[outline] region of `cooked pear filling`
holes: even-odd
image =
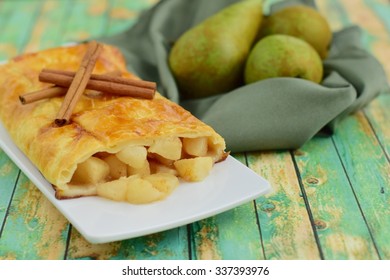
[[[155,140],[149,145],[126,146],[116,153],[99,152],[78,165],[68,186],[75,189],[88,188],[91,195],[96,195],[117,201],[125,201],[135,204],[142,204],[164,199],[179,185],[179,178],[191,182],[201,181],[207,177],[214,164],[216,158],[220,157],[215,151],[213,144],[209,142],[207,137],[193,138],[184,138],[174,137]]]

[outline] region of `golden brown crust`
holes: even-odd
[[[87,96],[82,96],[75,109],[68,126],[58,127],[52,125],[64,97],[57,97],[23,105],[18,100],[19,95],[49,86],[38,81],[38,75],[42,68],[49,68],[76,71],[86,49],[86,44],[69,47],[61,47],[30,54],[20,56],[0,67],[0,118],[16,144],[27,155],[43,174],[48,181],[56,186],[56,197],[66,197],[67,184],[70,180],[78,164],[98,152],[116,152],[129,143],[140,143],[146,139],[157,139],[169,136],[188,137],[207,136],[216,150],[215,162],[222,160],[225,155],[224,151],[225,145],[224,140],[213,129],[197,119],[181,107],[158,94],[153,100],[145,100],[126,97],[115,97],[105,96],[101,98],[91,98]],[[111,46],[105,45],[93,72],[97,74],[119,70],[129,77],[133,76],[126,69],[124,58],[117,49]]]

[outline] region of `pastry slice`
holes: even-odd
[[[227,158],[224,139],[209,126],[197,119],[186,110],[157,93],[151,100],[105,94],[84,94],[76,105],[68,125],[58,127],[53,122],[64,98],[60,97],[49,98],[25,105],[20,104],[18,97],[23,94],[44,88],[49,85],[38,81],[38,75],[43,68],[77,71],[86,49],[85,43],[75,46],[54,48],[17,57],[0,67],[0,118],[16,144],[38,168],[43,175],[53,186],[57,199],[72,198],[97,195],[117,201],[125,201],[136,204],[147,203],[163,199],[179,185],[179,179],[187,181],[201,181],[207,177],[214,164]],[[125,60],[117,48],[105,44],[93,70],[93,74],[102,74],[119,70],[124,77],[138,79],[126,70]]]

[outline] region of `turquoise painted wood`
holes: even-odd
[[[295,155],[295,159],[299,170],[304,193],[311,211],[313,227],[318,237],[318,241],[321,246],[322,254],[325,259],[378,259],[378,255],[375,244],[365,220],[359,204],[355,197],[350,180],[339,157],[339,151],[335,148],[332,138],[324,138],[316,137],[301,148]]]
[[[89,244],[29,181],[0,149],[0,259],[75,259],[79,260],[98,259],[166,259],[170,260],[207,259],[390,259],[390,126],[390,90],[382,94],[361,111],[345,119],[332,137],[316,137],[296,151],[276,151],[236,154],[236,158],[270,181],[273,186],[273,192],[254,201],[213,217],[167,231],[137,238],[104,244]],[[18,54],[57,46],[66,42],[86,40],[119,33],[133,25],[144,10],[156,4],[159,0],[108,0],[102,1],[84,0],[61,1],[57,0],[35,1],[22,0],[14,1],[0,1],[0,60],[5,60]],[[327,17],[334,31],[353,23],[359,24],[363,31],[363,46],[382,62],[388,77],[390,77],[390,4],[385,0],[317,0],[318,7]]]
[[[193,247],[192,250],[192,259],[264,259],[264,255],[262,245],[260,241],[261,237],[254,202],[250,202],[234,209],[204,220],[191,224],[191,234]],[[237,154],[233,156],[244,164],[246,164],[246,158],[244,154]],[[240,188],[239,184],[236,188]]]
[[[365,132],[372,129],[364,119],[361,113],[358,117],[349,118],[343,123],[344,129],[340,128],[339,132],[334,137],[336,146],[342,159],[344,168],[349,175],[348,177],[368,225],[377,245],[381,258],[388,259],[390,255],[388,238],[390,225],[390,197],[389,193],[390,187],[390,164],[377,140],[374,135]],[[348,129],[352,129],[357,132],[353,135],[347,134]],[[345,126],[350,126],[350,128],[345,128]]]
[[[389,131],[388,120],[384,119],[389,110],[388,104],[389,92],[385,92],[364,109],[365,114],[361,112],[347,119],[338,130],[334,137],[335,146],[339,154],[360,208],[372,235],[380,257],[388,260],[389,254],[387,237],[389,226],[389,178],[390,170],[388,153],[389,137]],[[353,4],[347,1],[342,1],[344,8],[337,19],[345,25],[353,23],[360,25],[365,35],[362,44],[383,63],[385,70],[389,69],[386,61],[386,49],[389,45],[388,20],[390,16],[390,9],[380,1],[372,1],[371,5],[366,1],[358,1]],[[382,8],[380,14],[376,14],[379,6]],[[351,13],[351,9],[357,12]]]
[[[34,25],[31,28],[31,32],[27,42],[24,47],[23,52],[27,52],[40,50],[56,46],[64,41],[63,37],[66,30],[67,24],[63,23],[67,23],[74,7],[73,1],[54,1],[43,1],[39,11],[39,15],[36,20]]]
[[[389,6],[388,8],[389,3],[385,1],[373,1],[365,0],[364,2],[366,6],[370,7],[373,11],[377,17],[385,26],[388,32],[390,33],[390,25],[389,10]]]
[[[72,228],[72,233],[68,251],[65,259],[86,260],[97,259],[122,260],[126,259],[151,260],[161,259],[168,260],[185,260],[189,259],[188,242],[187,228],[185,226],[139,238],[130,239],[123,241],[104,244],[90,244]]]
[[[9,206],[13,193],[20,171],[4,152],[0,148],[0,238],[1,236],[2,230]]]
[[[256,205],[265,257],[267,259],[320,259],[321,256],[312,227],[310,216],[307,210],[307,206],[303,197],[299,183],[298,175],[296,171],[291,153],[287,151],[275,152],[249,153],[247,157],[249,167],[269,181],[270,181],[273,187],[273,192],[256,200]]]
[[[68,227],[68,222],[27,178],[22,174],[18,180],[14,195],[8,211],[0,240],[0,257],[6,259],[63,259],[66,245]]]
[[[390,93],[387,92],[381,95],[368,106],[364,111],[365,112],[374,132],[386,154],[387,158],[390,158],[390,131],[388,121],[390,117],[390,111],[388,110],[390,107]]]
[[[113,34],[117,34],[124,31],[135,23],[137,19],[143,11],[155,4],[159,0],[151,0],[147,1],[143,0],[134,0],[130,1],[122,0],[113,0],[115,1],[110,1],[109,5],[110,5],[108,13],[109,13],[109,20],[106,31],[106,35]]]
[[[88,1],[77,1],[73,3],[70,13],[67,18],[66,27],[62,39],[65,42],[78,42],[84,40],[101,36],[105,33],[108,22],[108,15],[107,11],[108,5],[108,0],[96,1],[86,0]]]
[[[38,17],[41,6],[41,2],[21,1],[3,1],[1,4],[1,8],[5,13],[2,17],[2,32],[0,40],[0,60],[5,60],[20,53],[27,41],[31,33],[31,29],[34,25],[34,23]]]

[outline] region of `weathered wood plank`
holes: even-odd
[[[35,22],[31,30],[30,38],[23,50],[25,52],[32,52],[56,46],[60,44],[64,40],[62,39],[65,27],[67,26],[67,22],[73,6],[74,6],[73,1],[66,1],[51,0],[43,2],[40,12],[39,16]]]
[[[358,201],[370,229],[381,258],[389,258],[389,241],[388,237],[389,219],[389,173],[389,162],[383,147],[388,147],[388,129],[380,118],[388,110],[386,105],[387,95],[374,100],[365,110],[370,122],[375,130],[375,134],[362,112],[345,120],[339,128],[334,138],[338,150]],[[362,27],[364,33],[363,44],[370,51],[382,62],[389,78],[390,72],[389,61],[389,34],[386,28],[386,24],[379,18],[368,2],[358,1],[345,1],[332,1],[332,5],[340,5],[340,16],[337,20],[345,25],[355,23]],[[390,8],[386,8],[386,14],[390,14]]]
[[[107,0],[96,1],[92,0],[86,0],[84,1],[74,1],[73,6],[67,20],[66,27],[62,38],[63,42],[77,42],[94,38],[104,35],[106,33],[108,20],[108,12],[109,4]]]
[[[2,233],[2,228],[4,224],[7,213],[8,208],[10,203],[19,173],[19,169],[15,165],[0,148],[0,238]]]
[[[273,188],[273,193],[257,199],[256,203],[265,255],[265,259],[320,259],[321,256],[312,227],[306,206],[301,192],[299,183],[293,162],[289,152],[264,152],[262,153],[250,153],[247,157],[249,167],[269,181]]]
[[[375,14],[378,20],[382,21],[382,22],[386,29],[388,34],[390,34],[390,11],[389,2],[386,0],[375,0],[377,1],[369,0],[364,0],[365,5],[369,7]]]
[[[107,25],[107,35],[114,34],[118,33],[125,30],[134,24],[138,18],[141,12],[149,8],[160,0],[135,0],[131,1],[121,0],[115,0],[110,2],[109,17],[109,21]]]
[[[1,7],[2,11],[5,13],[6,17],[4,21],[4,28],[2,28],[0,39],[0,60],[5,60],[17,55],[21,52],[23,47],[30,36],[31,31],[30,29],[37,17],[39,13],[41,5],[41,2],[33,1],[3,1]]]
[[[364,110],[370,123],[372,126],[374,131],[386,154],[388,159],[390,159],[390,128],[389,124],[390,114],[390,91],[381,95],[376,99],[369,104]]]
[[[68,222],[57,210],[27,178],[22,174],[19,178],[4,227],[3,233],[0,239],[0,259],[62,259],[64,255],[68,229]]]
[[[6,41],[1,38],[3,36],[0,36],[0,61],[4,60],[15,55],[17,52],[15,46]],[[11,18],[11,15],[13,11],[12,6],[12,5],[7,4],[4,1],[0,2],[0,25],[4,31],[7,27],[8,19]]]
[[[355,197],[348,178],[334,146],[331,137],[324,138],[316,137],[303,146],[302,148],[295,152],[295,159],[299,168],[300,173],[306,196],[309,203],[318,237],[322,250],[325,259],[378,259],[378,255],[369,230],[368,229]]]
[[[357,24],[362,27],[365,31],[365,36],[366,40],[364,42],[366,46],[377,58],[382,64],[387,74],[388,79],[390,80],[390,64],[387,62],[390,61],[390,51],[389,53],[390,45],[390,36],[387,30],[384,22],[380,20],[380,19],[372,8],[371,5],[367,5],[363,0],[355,1],[351,2],[351,1],[344,0],[341,1],[344,6],[347,13],[346,17],[347,16],[350,21]],[[390,16],[390,10],[389,5],[382,11]]]
[[[250,202],[218,215],[202,220],[191,225],[191,236],[193,236],[193,249],[192,259],[205,260],[218,260],[259,259],[264,259],[259,229],[256,220],[256,214],[254,210],[254,203]]]
[[[376,244],[381,258],[390,259],[390,246],[388,230],[390,226],[390,164],[378,141],[373,134],[370,126],[362,112],[360,112],[355,115],[343,121],[334,137],[336,146],[339,153],[353,189]]]
[[[336,30],[349,25],[355,24],[361,27],[363,31],[362,41],[364,45],[369,51],[373,53],[382,64],[386,72],[388,78],[390,78],[390,64],[387,62],[390,61],[390,42],[389,38],[390,36],[387,30],[387,21],[381,20],[381,18],[373,7],[373,1],[369,1],[360,0],[354,1],[344,0],[340,1],[336,0],[317,0],[318,6],[321,12],[328,18],[333,30]],[[390,16],[390,10],[389,5],[382,5],[383,9],[381,14]]]
[[[151,260],[165,259],[166,260],[186,260],[189,258],[188,245],[187,230],[185,226],[139,238],[130,239],[122,241],[103,244],[91,244],[88,242],[73,228],[71,238],[67,255],[67,259],[96,259],[105,260],[109,259],[113,260],[118,259]]]
[[[223,213],[207,219],[202,220],[191,225],[192,246],[192,259],[221,259],[225,260],[230,259],[264,259],[263,251],[262,247],[261,240],[254,203],[250,202]],[[245,156],[242,154],[237,154],[233,156],[245,164]]]
[[[374,38],[372,44],[366,43],[365,47],[370,51],[381,61],[384,68],[387,73],[387,77],[390,77],[390,68],[389,64],[390,58],[390,6],[387,1],[362,1],[359,8],[364,10],[357,13],[352,12],[348,9],[353,9],[353,6],[349,5],[346,7],[347,17],[350,21],[355,22],[359,21],[359,24]],[[370,103],[364,110],[367,118],[372,126],[376,136],[381,144],[389,159],[390,147],[390,128],[386,121],[390,117],[388,109],[390,104],[390,92],[388,89],[387,92],[383,92],[380,96]]]

